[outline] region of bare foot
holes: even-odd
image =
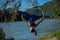
[[[34,33],[35,35],[36,36],[37,36],[37,32],[36,29]]]

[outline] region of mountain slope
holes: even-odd
[[[41,13],[41,10],[38,8],[41,8],[44,12],[45,14],[52,13],[53,2],[52,1],[48,1],[50,2],[47,2],[41,6],[36,6],[30,9],[26,10],[26,12],[31,13],[36,13],[34,14]]]

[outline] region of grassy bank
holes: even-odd
[[[48,34],[38,39],[39,40],[60,40],[60,30],[58,30],[50,34]]]

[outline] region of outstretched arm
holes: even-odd
[[[45,19],[43,18],[35,25],[37,26]]]

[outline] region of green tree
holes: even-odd
[[[2,11],[6,11],[8,12],[6,13],[9,13],[13,14],[12,17],[13,22],[16,18],[16,14],[15,11],[17,11],[21,5],[21,0],[5,0],[5,1],[1,6]],[[7,8],[6,10],[7,6],[11,5],[12,5],[12,7],[8,9]],[[5,17],[5,21],[9,21],[6,19],[6,16]],[[4,12],[5,14],[5,15],[7,14]]]
[[[54,3],[53,9],[53,13],[58,16],[60,16],[60,0],[53,0],[53,5]]]
[[[2,28],[0,28],[0,40],[5,40],[5,34]]]

